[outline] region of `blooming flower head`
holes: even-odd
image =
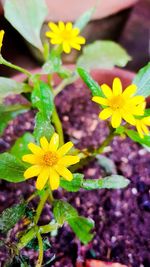
[[[78,162],[79,162],[79,157],[77,156],[66,155],[68,151],[72,148],[73,144],[72,142],[68,142],[61,147],[59,149],[59,138],[58,134],[54,133],[49,143],[46,138],[42,137],[40,140],[40,146],[35,145],[34,143],[29,143],[27,147],[31,150],[32,154],[24,155],[22,159],[24,161],[29,163],[33,165],[26,170],[24,174],[25,179],[27,179],[31,178],[35,176],[38,176],[36,183],[36,187],[38,190],[42,190],[48,181],[52,190],[58,189],[60,181],[60,176],[69,181],[70,181],[74,178],[73,177],[72,173],[66,168],[69,166]]]
[[[141,119],[137,119],[136,118],[135,125],[139,134],[141,138],[144,138],[144,135],[149,135],[149,130],[147,126],[150,126],[150,116],[146,117],[145,117]]]
[[[136,93],[137,89],[136,85],[132,84],[127,87],[123,92],[122,90],[122,86],[121,82],[119,78],[115,78],[113,82],[112,90],[107,84],[103,84],[101,87],[104,97],[94,96],[92,99],[93,101],[102,105],[103,106],[103,110],[101,111],[99,115],[100,119],[105,120],[111,117],[111,123],[113,128],[115,128],[119,127],[123,119],[132,125],[135,125],[135,117],[133,116],[140,116],[144,114],[145,104],[146,106],[145,98],[142,96],[134,96],[135,92]]]
[[[4,32],[5,34],[4,30],[0,30],[0,50],[1,52],[1,48],[3,43]]]
[[[49,22],[48,25],[50,29],[51,30],[46,32],[46,36],[51,39],[50,42],[55,45],[55,44],[62,45],[62,50],[66,53],[70,53],[72,47],[73,48],[80,51],[82,43],[83,44],[85,44],[85,38],[81,36],[79,36],[80,30],[77,28],[73,28],[73,26],[71,22],[66,23],[66,24],[61,21],[58,24],[58,25],[52,22]]]

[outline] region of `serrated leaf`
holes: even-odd
[[[75,27],[79,29],[81,30],[79,31],[82,31],[88,23],[92,17],[92,16],[95,11],[95,7],[93,7],[91,8],[81,15],[74,24],[74,28]]]
[[[18,204],[4,210],[0,216],[0,231],[5,232],[7,232],[14,227],[17,222],[23,217],[25,213],[26,205],[25,203],[20,203],[22,204]]]
[[[91,91],[93,96],[104,96],[102,91],[100,87],[97,82],[93,80],[93,79],[88,72],[84,69],[80,67],[78,67],[77,70],[81,78],[85,83]]]
[[[42,42],[41,41],[40,37],[40,33],[42,25],[44,22],[47,15],[47,7],[45,1],[41,0],[26,0],[28,1],[20,0],[6,0],[4,5],[5,17],[20,34],[30,43],[41,50],[43,50]]]
[[[135,77],[133,81],[133,84],[137,85],[138,91],[137,89],[136,95],[141,95],[147,97],[150,95],[150,61],[147,65],[140,69],[136,76]]]
[[[93,236],[93,233],[92,235],[91,231],[94,227],[94,221],[92,219],[86,218],[82,216],[78,216],[78,217],[71,219],[68,220],[68,223],[71,228],[77,236],[82,243],[85,244],[86,244],[92,240]]]
[[[5,180],[9,182],[13,182],[16,183],[21,182],[25,180],[23,175],[25,170],[25,167],[23,163],[19,160],[15,156],[8,153],[2,153],[4,154],[0,154],[0,179]]]
[[[28,107],[27,106],[19,105],[0,105],[0,135],[2,135],[4,130],[9,122],[10,121],[18,115],[22,113],[27,111],[28,109]]]
[[[108,41],[100,40],[90,44],[84,46],[83,50],[83,54],[78,58],[77,62],[77,66],[80,67],[84,68],[89,71],[90,70],[98,68],[108,69],[112,69],[114,66],[125,67],[128,62],[131,58],[123,48],[118,44],[112,41]]]
[[[46,83],[39,81],[41,82],[36,83],[36,84],[32,93],[31,99],[32,99],[33,106],[35,106],[39,111],[36,116],[35,121],[35,126],[34,135],[37,141],[39,141],[40,137],[43,136],[47,137],[49,140],[53,133],[54,132],[53,127],[51,124],[51,118],[54,108],[53,96],[51,91],[49,87]]]
[[[29,151],[31,150],[29,150],[27,145],[31,142],[34,142],[34,138],[32,134],[28,132],[26,133],[22,136],[23,137],[18,138],[14,145],[12,147],[10,151],[11,154],[16,156],[17,158],[21,159],[23,155],[32,153]]]
[[[87,190],[102,189],[106,188],[107,189],[118,189],[126,187],[129,183],[129,180],[124,177],[125,176],[117,175],[112,175],[104,178],[96,179],[90,179],[84,180],[83,184],[83,188]]]
[[[138,143],[142,145],[146,145],[146,146],[150,147],[150,135],[145,135],[144,138],[140,138],[139,134],[135,131],[133,130],[126,130],[125,132],[129,138]]]
[[[107,174],[116,174],[117,172],[115,164],[114,164],[113,160],[112,160],[107,157],[103,155],[97,155],[96,158],[99,165],[105,170]]]
[[[77,211],[68,203],[64,201],[60,200],[56,200],[54,203],[54,211],[53,209],[54,216],[57,222],[61,225],[63,225],[65,221],[69,221],[67,220],[77,217],[78,215]]]
[[[60,184],[60,186],[69,192],[75,192],[79,191],[82,186],[83,180],[84,175],[79,173],[75,173],[74,172],[72,181],[69,181],[61,179]]]
[[[0,103],[2,103],[4,98],[10,95],[19,94],[23,92],[29,92],[31,91],[31,87],[28,85],[24,83],[17,82],[14,80],[9,78],[1,77],[0,78]]]

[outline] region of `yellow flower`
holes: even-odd
[[[145,99],[143,96],[134,96],[134,93],[135,95],[137,89],[136,85],[133,84],[129,85],[122,93],[122,86],[121,82],[119,78],[115,78],[113,82],[112,90],[108,85],[104,84],[101,87],[104,97],[94,96],[92,99],[93,101],[102,105],[104,109],[101,111],[99,115],[100,119],[105,120],[111,117],[111,123],[113,128],[115,128],[119,127],[123,119],[132,125],[135,125],[135,120],[134,116],[140,116],[144,114],[145,104],[146,106]]]
[[[33,165],[26,170],[24,174],[25,179],[27,179],[31,178],[35,176],[38,176],[36,183],[36,188],[40,190],[42,190],[49,179],[49,183],[52,190],[58,189],[60,181],[60,176],[69,181],[70,181],[74,178],[73,177],[72,173],[66,168],[69,166],[78,162],[79,162],[79,156],[64,155],[72,148],[73,144],[72,142],[68,142],[61,147],[59,149],[59,138],[58,134],[54,133],[49,143],[45,137],[40,138],[40,143],[41,147],[34,144],[35,143],[30,143],[28,144],[28,148],[30,149],[33,154],[24,155],[22,159],[24,161],[29,163]]]
[[[81,44],[85,44],[85,38],[81,36],[79,36],[80,30],[77,28],[73,28],[73,26],[71,22],[69,22],[65,24],[61,21],[58,24],[58,25],[52,22],[49,22],[48,25],[51,31],[46,32],[46,36],[51,39],[50,42],[55,45],[55,44],[62,45],[62,48],[65,53],[70,53],[72,47],[73,49],[80,50],[81,48]]]
[[[144,138],[144,135],[149,135],[149,130],[147,126],[150,126],[150,116],[146,117],[145,117],[141,119],[136,119],[135,125],[139,134],[141,138]]]
[[[1,52],[1,48],[3,43],[4,32],[5,34],[4,30],[0,30],[0,50]]]

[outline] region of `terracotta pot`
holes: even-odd
[[[75,0],[77,1],[71,0],[56,0],[54,1],[50,0],[46,0],[49,12],[47,19],[47,20],[60,21],[58,20],[69,21],[73,21],[77,19],[81,14],[96,4],[96,1],[90,0]],[[110,1],[103,0],[99,0],[101,1],[97,1],[96,11],[93,15],[93,20],[96,19],[100,19],[114,14],[124,9],[128,8],[137,2],[137,0],[126,0],[122,1],[118,0],[108,0]]]

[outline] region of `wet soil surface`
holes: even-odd
[[[45,254],[45,263],[54,255],[57,256],[46,266],[61,267],[66,267],[79,266],[78,264],[82,261],[84,266],[85,259],[100,259],[106,261],[119,262],[128,266],[139,267],[150,267],[150,197],[149,193],[150,185],[150,153],[144,148],[128,139],[121,137],[116,137],[111,144],[106,150],[105,155],[115,162],[117,173],[125,176],[131,181],[130,185],[125,189],[119,190],[95,190],[90,192],[82,190],[78,193],[69,193],[65,192],[61,189],[55,193],[56,198],[64,198],[77,209],[80,214],[91,218],[95,221],[94,238],[88,245],[82,246],[66,224],[59,232],[58,236],[50,238],[52,247]],[[90,101],[90,94],[84,85],[70,85],[56,99],[56,104],[63,123],[64,130],[66,135],[66,140],[71,139],[78,148],[97,147],[104,139],[108,132],[106,122],[100,122],[98,118],[99,108],[96,104]],[[0,147],[2,152],[6,150],[13,144],[17,137],[22,135],[25,130],[32,131],[34,123],[34,112],[30,111],[25,114],[18,116],[14,121],[10,123],[3,136],[0,140]],[[18,201],[23,193],[25,199],[34,189],[34,182],[33,179],[25,183],[19,184],[11,184],[1,181],[0,198],[0,211]],[[96,178],[103,177],[107,174],[96,161],[92,161],[83,171],[86,178]],[[47,204],[43,213],[42,222],[46,223],[52,218],[52,214]],[[24,251],[24,255],[30,256],[32,266],[34,266],[34,260],[38,253],[33,251]],[[4,250],[0,250],[0,260],[2,267],[6,259],[6,254]]]

